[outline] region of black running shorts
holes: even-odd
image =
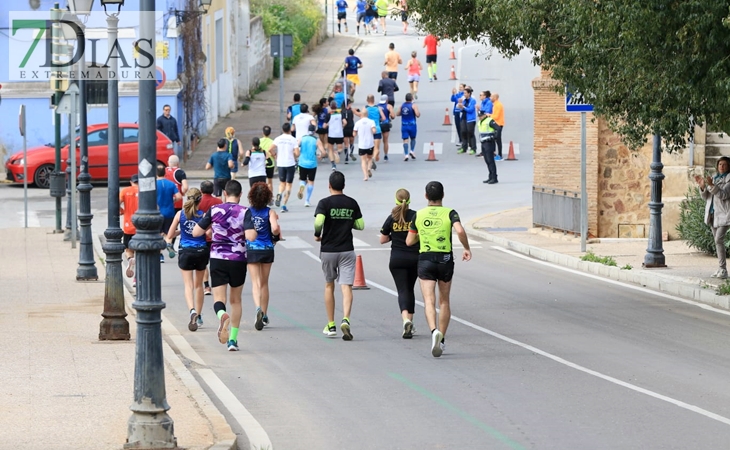
[[[214,178],[214,191],[213,195],[216,197],[221,197],[224,190],[227,182],[230,181],[230,178]]]
[[[447,262],[437,262],[431,259],[419,259],[418,264],[418,275],[419,279],[426,280],[449,282],[452,280],[454,272],[454,267],[453,256]]]
[[[163,223],[162,223],[160,232],[163,234],[167,234],[171,226],[175,216],[167,218],[169,217],[163,217]]]
[[[386,123],[382,123],[382,122],[380,123],[381,133],[386,133],[391,131],[392,125],[390,122]]]
[[[247,270],[247,263],[244,261],[234,261],[212,258],[210,261],[211,286],[214,287],[225,285],[229,285],[232,287],[237,287],[242,286],[245,282]]]
[[[125,250],[129,248],[129,244],[134,235],[135,234],[130,234],[124,233],[123,236],[122,242],[124,246]]]
[[[290,184],[293,182],[296,171],[296,166],[290,166],[288,167],[278,167],[278,176],[280,182],[285,182]]]
[[[368,155],[372,156],[373,154],[374,148],[372,147],[368,149],[360,149],[358,150],[358,154],[361,156]]]
[[[340,20],[345,20],[347,15],[347,13],[345,12],[338,12],[337,15],[337,19]]]
[[[314,181],[316,176],[317,168],[304,168],[300,166],[299,169],[299,176],[301,181]]]
[[[255,183],[260,182],[266,183],[268,181],[267,180],[266,176],[258,176],[254,177],[250,177],[249,180],[249,184],[251,188]]]
[[[433,55],[426,55],[426,64],[433,63],[435,64],[437,61],[437,55],[435,54]]]
[[[266,178],[268,179],[272,179],[274,176],[275,167],[266,167]]]
[[[202,271],[206,269],[209,259],[210,251],[207,245],[199,248],[180,248],[178,262],[178,266],[181,270],[188,271],[196,270],[197,271]]]
[[[328,137],[328,143],[332,145],[338,145],[343,144],[344,140],[344,138],[330,137]]]
[[[248,264],[259,263],[273,263],[275,253],[273,249],[261,250],[255,250],[247,249],[247,260]]]

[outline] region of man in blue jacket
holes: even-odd
[[[156,128],[168,137],[172,142],[177,156],[179,157],[179,146],[180,140],[178,132],[178,125],[176,119],[171,114],[171,107],[167,104],[163,106],[163,114],[157,118],[156,124]]]
[[[451,100],[454,104],[453,110],[454,122],[455,127],[458,141],[457,147],[462,147],[461,128],[461,110],[457,107],[459,99],[463,97],[464,94],[465,84],[461,83],[458,89],[454,88],[452,90]]]
[[[472,96],[473,91],[471,87],[467,86],[464,90],[464,94],[457,104],[457,108],[462,112],[461,129],[461,136],[462,144],[461,149],[456,153],[463,154],[468,150],[470,155],[476,155],[476,141],[475,132],[477,116],[476,109],[477,102]]]

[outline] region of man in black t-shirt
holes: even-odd
[[[343,310],[344,316],[341,323],[341,330],[343,334],[343,340],[352,340],[349,316],[351,311],[353,298],[352,287],[355,278],[356,260],[353,242],[352,229],[364,230],[364,223],[359,205],[354,199],[343,194],[345,183],[345,175],[337,170],[330,175],[329,182],[330,196],[320,200],[315,211],[315,240],[321,242],[320,257],[325,278],[325,305],[329,323],[324,328],[323,333],[329,337],[336,337],[336,326],[334,320],[335,299],[334,294],[334,283],[336,279],[340,285],[343,295]]]

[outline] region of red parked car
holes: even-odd
[[[96,124],[88,127],[88,170],[93,181],[106,181],[108,177],[108,124]],[[55,147],[53,143],[49,143],[44,146],[27,149],[27,166],[28,184],[32,183],[41,188],[49,188],[51,174],[54,170],[55,160]],[[129,180],[133,174],[138,173],[138,124],[130,123],[119,123],[119,165],[120,180]],[[11,156],[6,163],[7,179],[14,182],[23,183],[23,152]],[[169,156],[174,154],[172,141],[157,129],[157,161],[166,165]],[[61,146],[62,171],[66,170],[66,162],[69,158],[68,148],[69,136],[62,138]],[[77,164],[80,164],[80,159],[77,135]]]

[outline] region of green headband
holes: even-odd
[[[402,204],[403,202],[399,200],[398,200],[397,196],[395,199],[395,203],[398,205]],[[409,205],[410,203],[410,199],[409,199],[405,201],[405,204]]]

